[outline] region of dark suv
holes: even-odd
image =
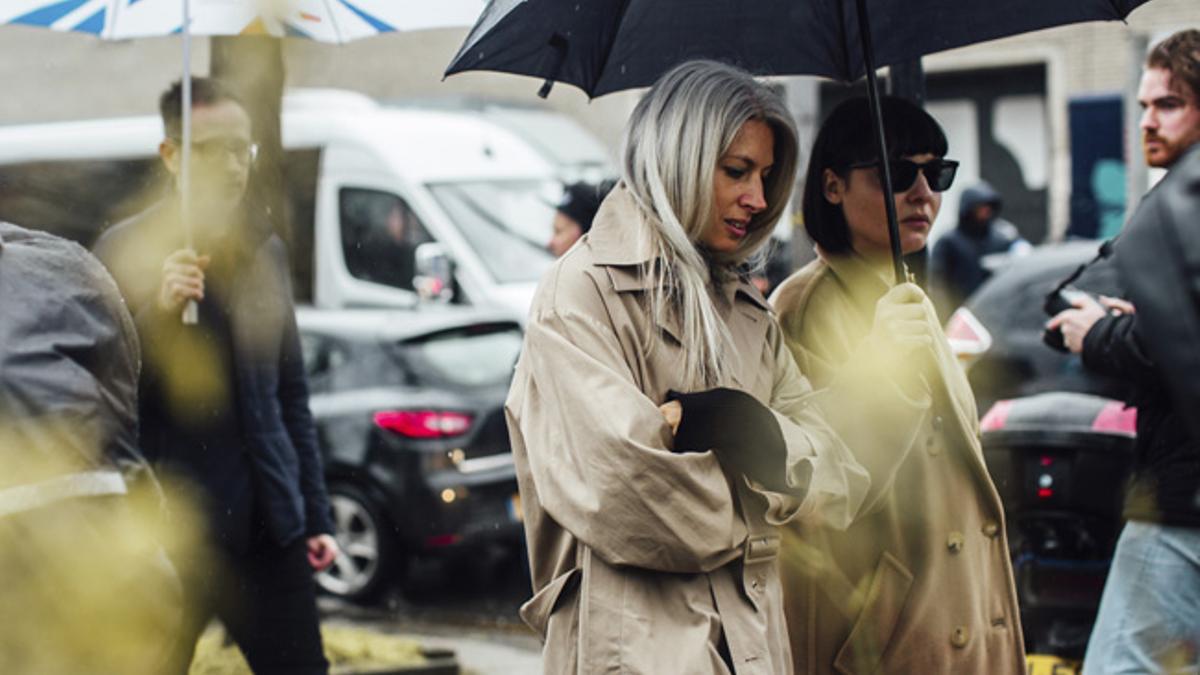
[[[519,497],[502,407],[522,340],[521,326],[501,314],[469,308],[424,306],[419,310],[299,310],[298,315],[311,398],[341,554],[332,568],[317,578],[327,592],[353,599],[367,598],[405,569],[410,555],[448,551],[495,542],[518,546],[521,541]]]

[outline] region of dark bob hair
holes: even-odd
[[[824,195],[824,170],[830,169],[843,178],[847,178],[851,165],[869,163],[877,159],[874,125],[868,99],[864,97],[855,97],[839,103],[823,122],[812,149],[804,185],[802,211],[806,230],[810,238],[829,254],[843,254],[852,251],[849,229],[840,206],[828,202]],[[889,159],[929,153],[944,158],[948,147],[947,139],[940,125],[921,107],[904,99],[883,95],[881,102]]]

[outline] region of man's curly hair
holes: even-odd
[[[1190,97],[1195,103],[1200,104],[1200,30],[1189,29],[1175,33],[1153,47],[1147,56],[1146,68],[1161,68],[1170,72],[1172,85],[1178,94],[1190,93]],[[1188,91],[1181,91],[1180,87],[1186,87]]]

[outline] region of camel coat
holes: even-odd
[[[520,613],[544,640],[545,673],[780,674],[792,671],[777,566],[780,535],[776,526],[796,517],[845,528],[868,495],[869,477],[813,407],[814,392],[799,372],[761,295],[746,282],[732,283],[713,298],[736,343],[731,386],[747,391],[774,410],[786,441],[788,478],[798,497],[766,492],[740,475],[726,476],[712,452],[672,453],[673,435],[658,408],[671,388],[686,389],[678,367],[681,360],[678,323],[673,318],[652,326],[645,297],[654,280],[641,272],[652,258],[638,242],[643,224],[629,194],[619,186],[604,202],[592,230],[547,273],[537,290],[506,410],[521,495],[534,592]]]
[[[840,673],[1005,674],[1025,672],[1023,642],[1001,502],[983,461],[974,398],[940,328],[931,353],[909,358],[907,366],[874,373],[875,393],[895,399],[920,399],[925,409],[905,421],[885,399],[853,404],[856,414],[869,421],[848,443],[855,454],[877,454],[890,448],[905,457],[891,490],[865,509],[845,532],[798,522],[786,530],[785,547],[805,553],[788,557],[783,567],[786,609],[796,674]],[[857,256],[823,256],[786,280],[771,298],[787,342],[800,367],[817,386],[844,387],[845,374],[872,359],[864,339],[872,325],[875,305],[889,285]],[[929,320],[937,324],[931,305],[926,301]]]

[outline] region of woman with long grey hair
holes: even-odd
[[[810,404],[818,397],[798,371],[764,300],[739,270],[761,248],[785,208],[798,161],[794,124],[778,95],[737,68],[701,60],[680,65],[660,79],[638,105],[627,127],[622,181],[605,199],[589,233],[546,274],[536,294],[506,410],[518,477],[535,594],[520,613],[544,640],[546,673],[785,673],[792,668],[775,563],[780,540],[777,525],[797,517],[845,528],[870,490],[871,478]]]

